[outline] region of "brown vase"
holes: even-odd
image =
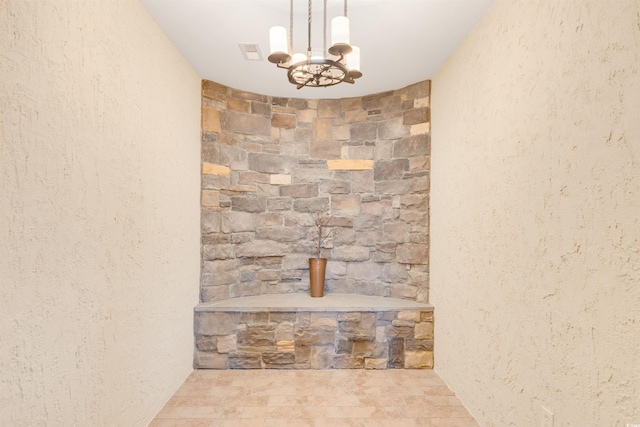
[[[309,261],[310,283],[310,293],[311,297],[323,297],[324,291],[324,287],[325,275],[327,260],[326,258],[310,258]]]

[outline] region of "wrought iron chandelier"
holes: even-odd
[[[359,47],[349,45],[349,21],[347,15],[347,0],[344,0],[344,16],[334,17],[331,22],[331,47],[327,50],[326,43],[327,0],[323,0],[324,4],[323,37],[323,50],[312,49],[311,43],[312,15],[312,0],[308,0],[308,43],[306,55],[302,53],[293,53],[293,0],[290,0],[290,25],[288,41],[286,28],[281,26],[272,27],[269,32],[270,38],[270,53],[268,60],[281,68],[287,69],[288,80],[299,89],[303,87],[324,87],[331,86],[344,82],[353,84],[356,79],[361,77]]]

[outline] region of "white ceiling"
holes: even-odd
[[[303,88],[299,90],[287,81],[286,70],[278,68],[266,59],[269,54],[269,27],[276,25],[289,26],[289,0],[139,0],[203,79],[211,80],[235,88],[272,96],[308,98],[341,98],[366,95],[400,88],[416,82],[432,78],[456,47],[481,19],[495,0],[348,0],[348,14],[350,21],[351,44],[360,46],[362,77],[352,85],[344,83],[328,88]],[[307,43],[307,0],[294,0],[294,51],[305,52]],[[246,61],[237,43],[257,43],[262,53],[263,61]],[[323,0],[314,0],[312,19],[317,32],[321,32]],[[343,12],[343,0],[327,0],[328,21]],[[323,46],[319,33],[312,41],[312,46]]]

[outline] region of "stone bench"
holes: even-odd
[[[402,368],[413,369],[433,368],[433,306],[408,300],[350,294],[328,294],[321,298],[312,298],[306,294],[293,293],[243,297],[198,304],[194,312],[196,345],[194,360],[194,368],[223,369],[394,369]]]

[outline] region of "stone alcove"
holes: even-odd
[[[308,292],[308,259],[314,253],[309,234],[316,212],[329,211],[332,215],[333,238],[324,254],[329,260],[325,292],[393,297],[428,302],[428,237],[430,126],[429,118],[430,82],[425,81],[397,90],[355,98],[317,100],[273,97],[241,91],[206,80],[202,84],[202,253],[201,302],[253,295]]]

